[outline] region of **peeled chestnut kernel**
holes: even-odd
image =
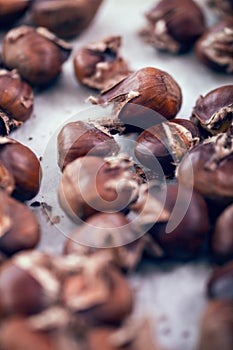
[[[211,239],[211,246],[212,256],[214,260],[219,263],[223,263],[229,261],[233,259],[233,204],[229,205],[221,214],[218,218],[216,222],[213,235]]]
[[[8,71],[4,69],[0,69],[0,135],[6,135],[19,126],[31,116],[33,108],[33,104],[34,100],[33,92],[31,88],[27,83],[23,82],[18,74],[15,70],[11,71]]]
[[[60,37],[65,38],[71,38],[81,34],[82,31],[87,28],[93,19],[98,10],[98,9],[102,2],[102,0],[58,0],[35,0],[32,5],[31,10],[32,19],[37,26],[42,26],[47,28],[54,33]]]
[[[161,0],[153,6],[151,10],[146,15],[148,22],[148,26],[139,33],[144,39],[147,42],[159,50],[171,52],[175,54],[189,50],[198,37],[204,32],[206,26],[204,16],[199,6],[193,0]]]
[[[11,25],[17,20],[24,15],[25,11],[28,9],[30,4],[31,4],[32,0],[12,0],[8,1],[4,0],[0,0],[0,10],[1,8],[0,15],[0,27],[7,27]]]
[[[114,113],[123,123],[142,128],[144,129],[155,124],[159,121],[166,119],[170,119],[174,118],[180,109],[182,101],[182,95],[180,87],[172,77],[168,73],[152,67],[146,67],[128,75],[129,76],[112,87],[102,92],[98,98],[90,98],[91,102],[93,103],[102,105],[115,104]]]
[[[233,123],[233,85],[227,85],[215,89],[211,91],[204,96],[200,96],[197,100],[192,113],[191,120],[198,126],[204,129],[209,133],[213,135],[226,131],[230,128]]]
[[[233,338],[233,302],[225,301],[214,301],[208,303],[203,316],[201,324],[201,332],[198,346],[196,350],[217,350],[221,349],[228,350],[232,350]]]
[[[213,298],[211,299],[228,300],[232,300],[233,302],[233,261],[231,261],[231,262],[227,264],[220,268],[216,268],[209,280],[207,286],[207,291],[208,297]]]
[[[196,146],[188,153],[183,158],[177,169],[177,175],[179,182],[183,185],[200,193],[205,197],[215,202],[215,204],[226,205],[233,201],[233,196],[233,135],[227,133],[214,136],[204,141],[203,143]]]
[[[174,172],[177,162],[178,164],[186,152],[197,143],[199,142],[199,132],[197,127],[190,121],[183,119],[177,119],[165,122],[154,126],[142,132],[137,139],[135,147],[135,155],[141,164],[156,172],[158,165],[158,161],[161,166],[165,175],[170,175]]]
[[[60,204],[64,211],[75,221],[79,221],[80,218],[86,218],[97,212],[114,212],[125,211],[131,203],[137,198],[138,192],[138,178],[134,170],[132,160],[123,155],[113,157],[108,157],[103,159],[91,156],[78,158],[71,163],[67,165],[63,173],[59,187],[59,192],[58,192]]]
[[[21,26],[12,29],[5,35],[3,46],[3,59],[6,66],[10,69],[17,69],[21,77],[31,84],[37,86],[44,86],[53,82],[61,72],[62,65],[68,58],[71,52],[71,46],[57,37],[46,29],[41,27],[37,28],[36,29],[28,26]]]
[[[197,56],[202,63],[211,69],[226,73],[231,74],[233,73],[233,16],[224,19],[206,31],[197,41],[195,50]]]
[[[233,1],[231,0],[206,0],[207,5],[220,16],[225,16],[231,14],[233,14]]]
[[[18,142],[12,139],[5,137],[0,137],[0,161],[13,177],[15,184],[13,196],[18,199],[24,201],[32,199],[38,192],[40,187],[41,171],[40,163],[36,156],[29,148]]]
[[[81,121],[77,121],[75,122],[71,122],[65,125],[62,129],[58,135],[58,164],[62,171],[65,167],[74,160],[80,157],[89,156],[96,156],[103,157],[118,153],[120,148],[119,146],[107,129],[98,125],[93,125],[93,124]]]
[[[78,50],[78,51],[74,58],[74,68],[76,77],[78,81],[87,86],[99,90],[103,90],[109,87],[114,85],[118,82],[125,78],[131,72],[126,61],[120,56],[121,36],[111,36],[99,41],[89,44],[82,48]]]
[[[34,248],[37,244],[40,238],[40,230],[39,225],[36,218],[33,213],[29,210],[27,206],[11,198],[4,192],[0,189],[0,220],[1,224],[0,233],[0,252],[6,255],[11,255],[21,250]]]

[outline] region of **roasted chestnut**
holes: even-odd
[[[91,102],[99,105],[115,104],[114,113],[123,123],[138,127],[145,129],[165,119],[170,119],[174,118],[180,109],[182,101],[182,95],[180,87],[172,77],[168,73],[152,67],[146,67],[148,68],[143,68],[131,74],[126,78],[112,87],[102,92],[98,98],[90,98]]]
[[[233,85],[225,85],[227,86],[222,86],[211,91],[204,96],[200,96],[197,100],[192,112],[191,120],[198,126],[213,135],[218,133],[227,131],[233,123]]]
[[[3,59],[6,66],[10,69],[16,68],[23,79],[24,79],[30,84],[37,86],[44,86],[52,83],[61,71],[62,65],[68,58],[71,52],[71,46],[57,37],[46,29],[41,27],[36,29],[28,26],[21,26],[10,30],[6,35],[3,44]]]
[[[206,31],[198,40],[195,47],[196,54],[200,61],[205,65],[211,69],[226,73],[231,74],[233,73],[233,16],[224,19]]]
[[[71,122],[65,125],[60,132],[58,136],[58,162],[59,166],[62,170],[71,162],[77,158],[86,156],[87,155],[103,157],[118,153],[120,148],[117,143],[107,129],[103,127],[89,123],[81,121],[77,121],[75,122]]]
[[[9,0],[11,1],[0,0],[0,10],[1,8],[0,15],[0,27],[7,27],[11,25],[17,20],[24,15],[24,14],[29,7],[32,1],[33,0]]]
[[[15,70],[11,71],[8,71],[4,69],[0,69],[0,135],[6,135],[19,126],[30,117],[33,109],[33,105],[34,99],[33,92],[31,88],[27,83],[23,82],[18,74]]]
[[[218,218],[216,222],[213,235],[211,239],[211,246],[212,256],[215,262],[222,263],[233,259],[233,204],[225,209]]]
[[[121,57],[119,52],[121,44],[121,36],[111,36],[99,41],[89,44],[82,48],[78,50],[78,51],[74,58],[74,68],[76,77],[78,81],[87,86],[99,90],[104,90],[109,87],[115,84],[125,78],[131,72],[126,61]]]
[[[148,22],[148,26],[139,33],[144,39],[147,42],[156,48],[163,51],[168,51],[174,53],[184,52],[190,49],[190,48],[196,40],[205,30],[205,20],[201,8],[192,0],[160,0],[146,15]]]
[[[24,201],[31,199],[38,193],[40,187],[41,173],[41,169],[40,164],[36,156],[29,148],[18,142],[12,139],[5,137],[0,137],[0,161],[13,177],[15,185],[13,193],[13,196],[18,199]]]
[[[91,156],[78,158],[71,163],[67,165],[63,173],[59,188],[59,198],[60,204],[63,209],[74,221],[78,221],[82,218],[86,218],[97,212],[114,212],[125,211],[132,202],[137,198],[138,192],[138,184],[139,180],[134,170],[132,160],[123,155],[113,157],[108,157],[103,159]]]
[[[86,29],[93,19],[98,9],[102,2],[102,0],[44,0],[35,0],[32,5],[31,10],[32,19],[37,26],[42,26],[47,28],[54,33],[60,37],[65,38],[70,38],[74,37],[78,35],[85,29]]]
[[[34,248],[37,244],[40,238],[40,232],[39,225],[36,218],[32,212],[23,204],[9,197],[4,191],[0,190],[0,208],[1,216],[0,252],[8,256],[13,254],[21,250]]]
[[[193,189],[220,206],[225,206],[233,201],[233,175],[232,171],[233,167],[233,136],[228,133],[224,133],[205,140],[203,143],[196,146],[188,153],[183,158],[177,169],[177,174],[179,182],[190,189]]]
[[[212,9],[220,16],[225,16],[231,14],[233,14],[233,1],[231,0],[206,0],[207,5]]]
[[[170,175],[174,172],[177,162],[178,164],[186,152],[197,143],[199,142],[199,132],[197,127],[190,121],[183,119],[175,119],[168,122],[164,122],[154,126],[142,132],[137,139],[135,147],[135,155],[141,164],[159,173],[157,160],[162,167],[162,168],[165,175]]]
[[[231,261],[231,262],[227,264],[220,268],[216,268],[216,269],[211,276],[208,282],[207,287],[207,293],[209,298],[221,300],[232,300],[233,302],[233,261]]]

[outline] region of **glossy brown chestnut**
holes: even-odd
[[[41,169],[40,164],[37,158],[33,152],[29,148],[18,142],[12,139],[5,137],[0,137],[0,161],[4,167],[8,170],[13,177],[15,183],[15,187],[13,192],[13,196],[18,199],[23,201],[31,199],[38,193],[40,187],[41,173]]]
[[[154,6],[150,10],[146,15],[148,22],[148,26],[139,33],[145,40],[157,49],[174,53],[184,52],[190,49],[190,48],[196,40],[204,31],[206,29],[204,16],[200,7],[192,0],[161,0]]]
[[[180,87],[172,77],[168,73],[152,67],[146,67],[148,68],[143,68],[131,74],[126,78],[117,84],[105,91],[104,90],[97,99],[91,97],[91,102],[102,105],[105,105],[115,103],[115,113],[123,123],[138,127],[145,129],[165,119],[170,119],[174,118],[180,109],[182,101],[182,95]]]
[[[220,268],[216,268],[209,280],[207,286],[207,293],[209,298],[221,300],[232,300],[233,302],[233,261],[231,261],[231,262],[227,264]]]
[[[200,193],[205,197],[210,199],[217,204],[226,205],[233,201],[233,175],[232,171],[233,167],[233,136],[226,133],[224,134],[220,134],[208,139],[195,147],[187,154],[183,158],[177,169],[177,174],[179,182],[183,185]]]
[[[197,345],[197,350],[220,350],[218,349],[230,350],[232,349],[233,339],[233,302],[221,301],[214,301],[209,303],[208,303],[203,316],[201,324],[201,332],[198,347]]]
[[[162,168],[165,175],[171,175],[175,170],[176,166],[181,160],[185,153],[197,143],[199,142],[199,132],[197,127],[190,121],[183,119],[174,119],[169,122],[165,122],[151,127],[140,134],[136,142],[135,149],[135,155],[141,164],[156,172],[162,172],[158,170],[158,161]]]
[[[97,212],[114,212],[125,211],[131,203],[137,198],[138,190],[138,178],[134,172],[132,160],[122,155],[114,157],[101,158],[92,156],[79,158],[67,165],[63,173],[59,187],[59,192],[58,192],[60,204],[63,209],[74,221],[78,221],[82,218],[86,218]]]
[[[87,86],[99,90],[103,90],[115,84],[125,78],[131,72],[126,61],[120,56],[121,36],[111,36],[99,41],[89,44],[82,48],[78,50],[78,51],[74,58],[74,68],[76,77],[78,81]]]
[[[212,256],[217,263],[223,263],[233,259],[233,204],[226,208],[218,218],[216,222],[213,235],[211,239],[211,246]]]
[[[195,51],[197,56],[202,63],[211,69],[226,73],[231,74],[233,73],[233,16],[224,19],[209,29],[200,37],[196,43]]]
[[[4,38],[3,49],[3,59],[6,66],[10,69],[17,69],[21,77],[27,81],[32,85],[40,86],[44,86],[52,83],[61,71],[62,65],[68,58],[71,52],[71,46],[44,28],[40,27],[36,29],[28,26],[20,26],[9,31]]]
[[[96,156],[103,157],[118,153],[120,148],[117,143],[107,129],[102,127],[85,122],[81,121],[77,121],[75,122],[71,122],[65,125],[62,129],[58,135],[58,164],[62,171],[65,167],[74,160],[80,157],[89,156]]]
[[[6,135],[10,133],[13,129],[19,126],[30,117],[33,109],[33,105],[34,99],[33,92],[31,88],[27,83],[23,82],[18,74],[15,70],[11,71],[8,71],[4,69],[0,69],[0,135]]]
[[[204,96],[201,95],[197,100],[192,112],[191,120],[198,126],[204,129],[209,133],[213,135],[223,132],[227,131],[233,123],[233,85],[226,85],[215,89],[209,92]]]
[[[2,163],[0,161],[0,189],[5,191],[7,194],[11,195],[14,190],[15,186],[15,183],[14,178],[12,175]]]
[[[37,26],[42,26],[47,28],[54,33],[60,37],[65,38],[71,38],[81,34],[81,32],[87,28],[93,19],[98,10],[98,9],[102,2],[102,0],[57,0],[35,0],[32,5],[31,10],[32,19]]]
[[[6,255],[11,255],[21,250],[34,248],[37,244],[40,238],[40,230],[39,225],[36,218],[33,213],[29,210],[27,206],[9,197],[4,191],[0,190],[0,215],[1,219],[0,240],[0,252]]]
[[[215,14],[217,14],[222,17],[231,14],[233,14],[233,1],[231,0],[206,0],[207,5],[217,13]]]
[[[17,20],[21,17],[22,17],[25,12],[29,7],[30,3],[31,5],[31,0],[9,0],[11,1],[0,0],[0,10],[1,8],[0,15],[0,27],[7,27],[11,25]]]

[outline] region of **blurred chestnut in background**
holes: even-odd
[[[61,71],[62,65],[68,58],[71,52],[71,46],[44,28],[40,27],[36,29],[28,26],[20,26],[9,31],[4,38],[3,47],[3,59],[6,66],[10,69],[16,68],[22,78],[26,80],[29,84],[37,86],[44,86],[52,83]]]
[[[33,108],[34,98],[33,92],[30,86],[26,83],[22,81],[19,75],[16,70],[8,71],[4,69],[0,69],[0,135],[2,136],[7,135],[13,130],[19,126],[31,116]]]
[[[89,156],[96,156],[103,157],[118,153],[120,148],[119,146],[107,129],[103,127],[89,123],[81,121],[77,121],[68,123],[62,128],[58,135],[58,164],[62,171],[65,167],[74,160],[80,157]]]
[[[175,119],[168,122],[164,122],[154,126],[142,132],[137,139],[135,147],[135,155],[141,164],[156,172],[162,173],[158,169],[158,161],[162,168],[165,175],[171,175],[175,170],[176,166],[180,161],[186,152],[197,143],[199,142],[199,132],[197,127],[190,121],[183,119]]]
[[[207,5],[221,17],[229,15],[229,14],[233,14],[233,0],[206,0]]]
[[[8,256],[9,256],[21,250],[30,249],[34,248],[37,245],[40,238],[40,230],[39,225],[36,218],[33,213],[29,210],[27,206],[11,198],[4,192],[0,189],[0,201],[1,223],[0,248],[0,252]]]
[[[223,19],[223,20],[207,30],[197,41],[195,47],[196,54],[199,60],[205,65],[210,68],[214,70],[231,74],[233,73],[233,16]]]
[[[24,14],[29,7],[32,1],[33,0],[0,0],[0,27],[7,27],[11,26],[14,22],[24,15]]]
[[[140,31],[140,35],[144,38],[144,40],[159,50],[166,51],[177,54],[189,50],[196,40],[204,31],[206,27],[204,15],[197,3],[192,0],[161,0],[152,7],[146,15],[148,22],[148,24],[146,28]]]
[[[221,300],[231,300],[233,303],[233,261],[232,261],[220,268],[216,268],[210,277],[210,278],[207,284],[207,293],[209,298]]]
[[[199,127],[204,129],[210,134],[214,135],[223,132],[227,131],[232,126],[233,122],[233,85],[225,85],[217,88],[209,92],[204,96],[201,95],[197,100],[192,112],[191,120]]]
[[[42,26],[47,28],[54,33],[60,37],[65,38],[70,38],[74,37],[78,35],[89,26],[103,0],[35,0],[32,5],[31,10],[32,19],[37,26]]]
[[[131,72],[126,61],[120,56],[121,36],[111,36],[99,41],[89,44],[82,48],[80,48],[74,57],[74,68],[76,77],[78,81],[87,86],[99,90],[103,90],[115,84],[125,78]]]
[[[182,95],[181,90],[178,84],[168,73],[152,67],[147,67],[130,74],[126,78],[110,88],[102,92],[98,98],[90,98],[92,103],[102,105],[115,104],[114,112],[121,121],[126,124],[144,129],[164,120],[174,118],[180,109],[182,102]]]

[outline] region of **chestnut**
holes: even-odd
[[[107,105],[115,102],[114,112],[123,123],[145,129],[165,119],[170,119],[174,118],[180,109],[182,101],[182,95],[180,87],[172,77],[168,73],[152,67],[146,67],[128,75],[126,78],[110,88],[102,92],[98,98],[90,98],[91,102],[100,105]]]
[[[226,208],[217,219],[214,230],[213,235],[211,238],[211,248],[212,256],[215,262],[222,263],[226,262],[233,259],[233,204],[232,204]]]
[[[83,157],[87,155],[103,157],[118,153],[120,148],[117,143],[107,129],[103,127],[89,123],[81,121],[77,121],[75,122],[71,122],[65,125],[59,133],[58,136],[58,164],[62,171],[63,171],[66,166],[74,160],[80,157]]]
[[[190,121],[183,119],[175,119],[168,122],[164,122],[154,126],[142,132],[137,139],[134,151],[137,158],[141,164],[159,173],[157,160],[162,168],[165,175],[170,175],[174,172],[177,162],[178,164],[186,152],[192,147],[199,142],[199,132],[197,127]]]
[[[216,206],[223,207],[233,201],[233,175],[232,171],[233,165],[233,136],[228,133],[223,133],[205,140],[203,143],[196,146],[188,153],[183,158],[177,169],[177,176],[180,183],[190,189],[193,189],[212,201]]]
[[[200,7],[192,0],[161,0],[149,10],[146,16],[148,23],[147,27],[140,32],[140,34],[144,39],[147,42],[159,50],[166,51],[177,54],[189,50],[198,37],[203,33],[206,27],[204,15]]]
[[[233,73],[233,50],[232,46],[233,42],[233,16],[224,19],[212,27],[207,30],[197,41],[195,47],[195,51],[198,58],[201,62],[209,68],[217,71],[226,73],[231,74]]]
[[[3,44],[3,59],[6,66],[10,69],[17,69],[22,78],[26,80],[29,84],[37,86],[45,86],[53,82],[61,72],[62,65],[68,58],[71,52],[71,46],[57,37],[46,29],[41,27],[37,28],[36,29],[28,26],[22,26],[11,29],[6,35]]]
[[[89,44],[82,48],[80,48],[74,57],[74,68],[76,77],[78,81],[87,86],[99,90],[104,90],[109,87],[115,84],[125,78],[131,72],[126,61],[121,57],[119,52],[121,44],[121,36],[112,36],[103,39],[99,41]]]
[[[227,131],[231,126],[233,122],[233,85],[225,85],[217,88],[209,92],[204,96],[201,95],[197,100],[193,109],[191,119],[195,124],[206,131],[210,134],[214,135],[223,132]]]
[[[75,221],[79,221],[80,218],[86,218],[97,212],[112,212],[125,211],[131,203],[137,198],[138,190],[138,184],[139,180],[134,170],[132,160],[121,154],[117,156],[102,158],[92,156],[79,158],[67,165],[64,171],[60,182],[58,194],[60,204],[64,211]]]
[[[21,250],[34,248],[37,244],[40,238],[40,232],[39,225],[36,218],[33,213],[29,210],[27,206],[9,197],[4,191],[0,190],[0,201],[1,223],[0,246],[0,252],[8,256],[13,254]]]
[[[14,140],[7,137],[0,137],[0,161],[13,177],[15,183],[15,187],[13,192],[13,196],[18,199],[24,201],[31,199],[38,193],[40,186],[41,173],[41,169],[40,164],[36,156],[29,148],[18,142]]]
[[[60,37],[65,38],[71,38],[76,36],[82,33],[89,25],[93,19],[98,10],[98,9],[102,2],[102,0],[58,0],[35,0],[32,5],[31,10],[32,19],[37,26],[42,26],[47,28],[54,33]]]
[[[4,69],[0,69],[0,135],[4,136],[8,134],[13,130],[19,126],[31,116],[33,108],[34,98],[33,92],[31,88],[27,83],[23,82],[18,74],[15,70],[11,71],[8,71]]]
[[[1,162],[0,160],[0,189],[4,190],[6,193],[10,195],[13,191],[15,187],[15,183],[14,178],[13,176]]]
[[[1,8],[0,17],[0,27],[6,27],[10,26],[21,17],[22,17],[31,4],[32,0],[9,0],[11,1],[0,0],[0,10]]]
[[[200,338],[198,343],[197,350],[217,350],[221,349],[228,350],[232,350],[233,338],[233,302],[225,301],[214,301],[208,303],[203,316],[201,324],[201,331]]]
[[[220,268],[216,268],[212,274],[208,282],[207,287],[207,291],[208,297],[212,299],[225,300],[232,300],[233,302],[233,261],[232,261]]]
[[[214,11],[220,16],[222,17],[231,14],[233,14],[233,1],[231,0],[206,0],[207,5]]]

